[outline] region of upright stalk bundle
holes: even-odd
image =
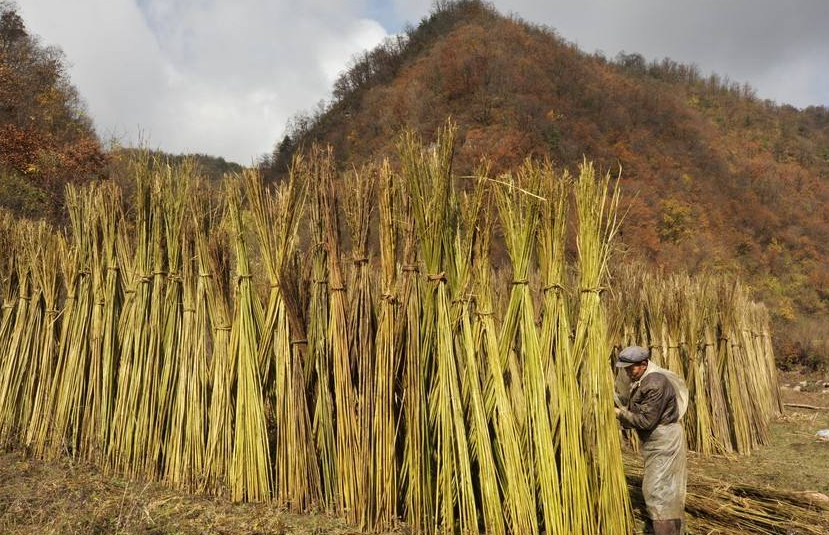
[[[67,189],[67,201],[73,236],[71,254],[62,255],[64,267],[64,278],[67,283],[67,299],[64,311],[65,319],[62,325],[59,371],[53,384],[54,416],[50,440],[50,456],[54,458],[67,451],[76,456],[80,447],[84,420],[91,408],[85,405],[89,377],[87,371],[89,364],[89,336],[92,302],[90,243],[93,231],[92,208],[86,197],[71,185]]]
[[[102,438],[101,426],[105,425],[102,419],[101,409],[104,405],[103,390],[105,381],[103,369],[104,363],[104,348],[103,341],[105,329],[104,323],[106,262],[103,242],[104,238],[101,219],[105,215],[96,213],[89,226],[90,240],[89,244],[90,250],[89,275],[91,283],[92,303],[89,331],[89,368],[83,372],[88,383],[84,404],[87,414],[83,421],[81,452],[86,460],[94,460],[102,456],[106,446],[106,438]],[[92,185],[83,189],[81,193],[84,199],[85,208],[97,211],[100,207],[102,194]]]
[[[344,178],[344,212],[351,236],[353,266],[350,282],[348,325],[349,343],[349,359],[356,378],[357,393],[357,444],[360,461],[357,481],[358,505],[361,526],[368,526],[376,516],[374,497],[374,465],[372,457],[372,433],[375,397],[375,341],[377,325],[371,288],[369,261],[369,240],[371,219],[375,208],[378,177],[378,169],[372,165],[347,174]]]
[[[708,380],[706,388],[711,410],[713,442],[718,452],[729,453],[734,451],[733,442],[731,437],[729,420],[726,416],[728,412],[727,405],[727,400],[722,377],[718,347],[717,321],[711,321],[705,325],[703,334],[704,338],[704,357],[706,376]],[[717,310],[712,310],[711,315],[715,315]],[[712,301],[717,298],[715,296],[711,296]]]
[[[705,455],[713,453],[714,447],[712,428],[712,415],[708,392],[706,387],[707,379],[706,356],[704,344],[704,327],[711,313],[712,303],[705,298],[709,293],[702,283],[697,283],[686,277],[682,279],[684,297],[681,301],[685,307],[680,323],[684,326],[687,342],[687,380],[690,400],[686,425],[689,445],[692,449]]]
[[[313,363],[316,380],[313,384],[316,391],[314,398],[313,431],[320,469],[322,500],[325,507],[332,507],[335,503],[335,498],[337,491],[337,468],[335,434],[332,357],[327,335],[329,314],[327,272],[327,254],[325,244],[325,230],[320,185],[316,184],[310,199],[309,232],[312,238],[311,249],[311,283],[308,326],[308,348],[309,360]],[[309,370],[308,377],[313,376]],[[310,181],[310,175],[305,179]],[[306,166],[305,173],[309,173]]]
[[[118,259],[117,246],[119,228],[123,223],[120,191],[113,183],[101,184],[99,197],[101,210],[100,221],[102,241],[101,254],[105,270],[103,299],[104,303],[102,319],[102,343],[101,354],[102,360],[100,417],[96,445],[97,452],[96,457],[100,463],[105,463],[112,429],[117,387],[118,358],[120,354],[119,319],[122,312],[124,298],[123,287],[123,276]]]
[[[270,395],[275,417],[274,471],[276,499],[281,503],[290,504],[294,510],[301,511],[320,501],[320,478],[316,451],[312,442],[313,430],[306,395],[306,357],[305,350],[307,346],[304,295],[307,291],[296,269],[287,269],[293,258],[297,229],[305,204],[307,183],[306,168],[302,160],[295,158],[287,184],[275,192],[267,191],[259,175],[251,172],[244,175],[261,252],[270,282],[270,292],[262,339],[259,347],[260,361],[265,377],[274,376]],[[290,338],[278,334],[287,331],[290,319]]]
[[[485,388],[482,384],[482,374],[479,366],[472,320],[472,291],[473,287],[472,272],[473,257],[479,232],[478,226],[484,201],[484,181],[480,179],[474,192],[461,198],[460,209],[454,240],[454,261],[449,278],[453,293],[457,319],[452,322],[458,326],[455,335],[462,389],[468,414],[469,436],[473,463],[477,470],[472,473],[476,477],[480,494],[480,505],[485,533],[504,534],[506,529],[503,514],[503,509],[489,427],[489,414],[484,397]]]
[[[396,304],[395,296],[396,270],[397,222],[395,218],[395,194],[392,175],[388,162],[384,161],[379,173],[379,239],[380,247],[381,295],[379,318],[375,344],[376,352],[376,363],[372,396],[374,400],[374,413],[371,420],[371,440],[368,453],[374,457],[371,487],[375,493],[371,498],[374,508],[371,524],[377,528],[388,529],[397,516],[398,473],[397,466],[397,438],[395,408],[396,350],[395,344]]]
[[[171,486],[189,491],[197,490],[204,475],[206,456],[207,415],[208,397],[208,372],[207,353],[210,334],[205,277],[198,277],[199,268],[195,258],[195,227],[187,212],[181,239],[182,314],[181,319],[181,334],[178,347],[179,355],[176,361],[178,365],[172,386],[171,413],[165,441],[165,469],[164,478]]]
[[[401,468],[401,481],[403,488],[406,520],[415,532],[434,532],[435,512],[433,449],[429,424],[427,386],[431,381],[433,368],[421,340],[421,334],[423,292],[420,275],[420,267],[417,261],[417,243],[416,226],[410,199],[407,195],[401,194],[401,202],[407,223],[404,241],[400,316],[397,328],[398,336],[397,350],[402,353],[403,381],[402,417],[403,425],[403,460]]]
[[[182,253],[186,212],[186,203],[190,195],[194,171],[192,162],[188,161],[174,171],[170,166],[165,169],[167,176],[167,183],[161,194],[164,213],[164,230],[167,264],[167,277],[163,305],[163,323],[162,356],[157,407],[157,420],[151,440],[149,458],[150,468],[156,470],[156,478],[167,472],[162,463],[175,463],[179,460],[169,457],[172,453],[166,440],[173,417],[178,377],[182,367],[182,338],[186,333],[183,318],[183,300],[184,284],[182,264],[185,260]]]
[[[582,435],[584,409],[578,382],[578,366],[573,357],[572,343],[570,338],[571,324],[565,296],[565,247],[569,198],[572,187],[572,181],[566,172],[560,177],[555,175],[549,164],[545,163],[541,170],[542,178],[542,191],[546,201],[541,206],[539,249],[539,261],[543,283],[544,301],[542,332],[542,355],[549,360],[545,372],[550,388],[557,392],[553,399],[557,402],[557,439],[562,499],[563,523],[563,533],[588,535],[595,532],[595,519],[590,511],[591,495],[589,484],[588,461],[586,457]]]
[[[736,311],[726,304],[736,300],[736,286],[729,282],[725,282],[720,289],[721,302],[719,309],[721,330],[718,349],[720,369],[726,388],[728,414],[730,419],[732,439],[737,452],[741,454],[748,454],[754,447],[747,395],[748,391],[746,368],[739,337],[739,328],[736,324]]]
[[[258,351],[263,315],[260,304],[253,293],[250,268],[240,212],[241,198],[229,187],[229,214],[233,230],[236,254],[236,309],[231,335],[231,357],[236,368],[233,452],[230,467],[230,484],[232,499],[237,500],[262,501],[270,498],[272,479],[270,457],[264,408],[264,399]]]
[[[113,422],[119,422],[111,428],[107,450],[107,468],[122,472],[128,471],[131,461],[131,438],[135,423],[133,416],[136,391],[131,379],[137,366],[133,349],[137,334],[134,329],[141,295],[141,279],[145,274],[146,254],[146,247],[149,237],[150,212],[149,205],[149,178],[147,174],[147,162],[142,165],[136,165],[136,189],[134,197],[135,220],[129,233],[124,222],[118,228],[116,243],[116,255],[124,286],[124,301],[118,321],[118,338],[120,345],[117,373],[117,385],[113,410]]]
[[[18,245],[15,238],[18,223],[10,213],[3,210],[0,213],[0,245],[5,253],[0,256],[0,286],[2,290],[2,314],[0,314],[0,355],[6,355],[14,321],[14,310],[16,305],[17,275],[16,263],[19,258]]]
[[[585,449],[591,454],[590,479],[597,532],[609,535],[623,535],[631,532],[632,516],[621,456],[620,435],[613,410],[613,380],[608,359],[610,352],[605,315],[602,305],[601,296],[611,250],[611,242],[618,228],[616,216],[619,198],[619,190],[609,193],[609,175],[597,179],[591,163],[583,163],[576,187],[576,201],[579,225],[578,235],[580,302],[573,352],[575,362],[580,370],[580,382],[584,405],[584,433]]]
[[[539,492],[546,531],[552,533],[563,533],[564,525],[560,484],[556,458],[549,453],[554,442],[553,432],[554,416],[547,401],[550,392],[544,365],[542,361],[542,350],[535,322],[535,313],[529,286],[529,270],[537,235],[542,199],[539,195],[542,175],[538,166],[528,161],[520,169],[516,178],[509,176],[503,178],[505,186],[496,190],[499,211],[506,244],[513,270],[512,290],[509,307],[506,314],[505,324],[515,321],[515,336],[501,340],[501,347],[516,354],[522,368],[528,420],[526,425],[527,447],[526,454],[533,464],[536,482]]]
[[[487,387],[485,394],[486,405],[495,433],[494,452],[498,467],[498,479],[502,488],[507,527],[511,533],[538,534],[538,524],[536,511],[535,480],[531,463],[525,458],[504,370],[502,366],[494,311],[490,251],[493,222],[491,204],[484,210],[480,239],[476,245],[476,257],[473,265],[475,282],[476,308],[476,322],[475,345],[477,352],[486,362]]]
[[[90,186],[82,191],[87,209],[95,216],[89,230],[93,236],[90,242],[90,276],[92,283],[93,304],[91,313],[88,382],[85,404],[89,412],[84,422],[83,442],[82,447],[84,456],[88,459],[103,462],[106,458],[113,415],[115,396],[118,342],[118,320],[121,304],[121,293],[119,269],[116,257],[116,222],[120,212],[120,191],[113,183],[102,183]]]
[[[452,156],[454,144],[454,127],[449,123],[439,135],[436,149],[430,153],[425,153],[412,134],[408,134],[400,144],[403,175],[420,238],[422,257],[425,265],[428,288],[424,291],[423,318],[421,329],[422,351],[426,359],[435,362],[434,380],[429,398],[430,421],[436,441],[436,522],[439,533],[473,532],[478,530],[477,513],[466,424],[457,355],[454,346],[449,290],[447,286],[446,267],[453,263],[450,232],[452,217],[450,204],[452,173]]]
[[[339,219],[334,180],[334,170],[330,148],[328,152],[316,151],[312,158],[312,175],[319,183],[328,257],[329,293],[328,343],[331,351],[334,373],[334,392],[336,427],[336,454],[338,490],[338,510],[353,524],[362,522],[363,497],[360,493],[360,479],[362,475],[362,460],[359,456],[359,440],[360,434],[357,407],[357,393],[353,383],[349,349],[349,338],[347,308],[345,290],[340,258],[339,239]]]
[[[137,367],[131,383],[137,390],[136,423],[133,436],[133,474],[153,478],[158,474],[158,458],[160,421],[159,400],[161,395],[160,388],[164,352],[166,276],[165,253],[165,211],[162,196],[165,187],[169,187],[168,166],[159,166],[152,175],[150,205],[151,221],[147,254],[145,266],[148,270],[141,279],[141,291],[138,295],[146,301],[138,301],[136,320],[142,321],[143,336],[136,339],[135,354]],[[171,246],[178,247],[178,242]]]
[[[55,350],[55,362],[53,374],[48,386],[44,385],[46,389],[43,414],[32,424],[36,427],[32,432],[34,437],[32,447],[33,453],[38,457],[51,457],[59,455],[62,451],[62,444],[53,444],[55,431],[58,426],[65,429],[64,414],[58,412],[58,400],[60,393],[60,381],[64,374],[64,370],[66,366],[65,339],[68,333],[75,296],[72,290],[75,273],[75,264],[71,261],[67,261],[67,257],[71,255],[70,249],[64,236],[59,234],[56,238],[56,247],[60,280],[62,281],[64,300],[61,320],[57,328],[59,332],[57,344]],[[6,326],[4,325],[1,334],[6,338]],[[4,322],[8,319],[4,316]]]
[[[205,488],[220,493],[227,490],[229,468],[233,454],[234,419],[233,394],[232,390],[236,375],[236,363],[231,354],[231,324],[232,318],[230,292],[229,240],[225,231],[214,231],[215,222],[211,218],[216,209],[203,201],[196,207],[195,220],[197,228],[196,245],[200,282],[203,283],[213,337],[212,357],[208,369],[210,388],[208,424]]]
[[[49,412],[49,398],[54,378],[59,333],[58,304],[60,284],[59,273],[59,255],[60,249],[59,238],[42,222],[36,234],[36,239],[31,242],[29,247],[30,255],[34,260],[34,274],[42,291],[45,314],[41,338],[38,342],[37,370],[32,375],[36,377],[32,413],[29,420],[24,443],[27,449],[39,455],[42,454],[42,444],[47,438],[40,433],[52,418]],[[0,327],[0,339],[2,339],[2,327]]]
[[[48,336],[46,329],[54,326],[54,312],[48,312],[50,303],[53,308],[57,285],[57,265],[50,274],[45,273],[49,263],[48,256],[56,254],[54,250],[48,254],[37,247],[48,240],[50,230],[43,221],[26,224],[28,235],[22,244],[30,265],[30,273],[32,284],[32,289],[29,313],[30,317],[28,339],[24,347],[23,383],[21,389],[20,411],[14,432],[15,444],[24,444],[28,427],[35,413],[38,394],[41,389],[41,383],[49,380],[41,377],[43,356],[40,352],[44,336]],[[51,338],[54,342],[54,330]],[[46,293],[53,293],[50,298]],[[50,375],[50,369],[45,372]]]
[[[287,408],[287,413],[294,415],[296,420],[288,437],[292,442],[289,446],[289,451],[295,452],[292,463],[290,503],[295,510],[304,510],[319,503],[321,492],[321,484],[317,454],[313,444],[312,424],[306,396],[307,386],[305,371],[308,367],[307,362],[307,332],[308,282],[301,272],[302,267],[298,255],[294,254],[285,261],[280,272],[280,290],[284,298],[284,307],[290,326],[290,340],[283,338],[282,342],[287,344],[289,357],[285,368],[287,383],[286,391],[292,393]]]
[[[32,399],[27,397],[26,379],[35,374],[34,363],[36,356],[33,352],[39,337],[43,311],[40,302],[40,291],[33,273],[35,259],[25,253],[25,249],[21,247],[21,253],[16,263],[18,290],[13,326],[6,353],[0,356],[0,444],[7,447],[17,444],[24,421],[28,423]],[[18,226],[16,238],[20,245],[24,244],[34,229],[34,225],[28,222]]]

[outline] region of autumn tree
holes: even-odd
[[[0,204],[17,212],[34,217],[56,217],[63,200],[64,185],[70,181],[81,181],[101,175],[105,162],[104,155],[82,101],[68,77],[64,55],[59,48],[43,45],[37,37],[28,31],[15,3],[3,0],[0,4]]]

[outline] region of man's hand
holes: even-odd
[[[614,407],[614,411],[617,418],[621,413],[621,409],[617,407]]]

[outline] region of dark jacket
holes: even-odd
[[[636,429],[641,440],[647,440],[651,432],[658,426],[677,422],[679,415],[674,388],[669,379],[661,373],[650,373],[632,385],[629,403],[627,409],[622,409],[619,415],[619,419],[623,427]]]

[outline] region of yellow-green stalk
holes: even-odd
[[[590,458],[590,487],[593,498],[591,508],[596,516],[596,531],[608,535],[628,535],[632,529],[632,516],[621,454],[619,429],[614,413],[614,384],[609,361],[610,347],[601,295],[606,279],[613,238],[618,229],[617,211],[619,199],[619,189],[610,192],[609,174],[597,179],[592,164],[584,162],[576,186],[576,202],[579,225],[577,239],[579,258],[579,279],[580,301],[573,352],[574,361],[580,372],[580,383],[584,406],[584,447]]]

